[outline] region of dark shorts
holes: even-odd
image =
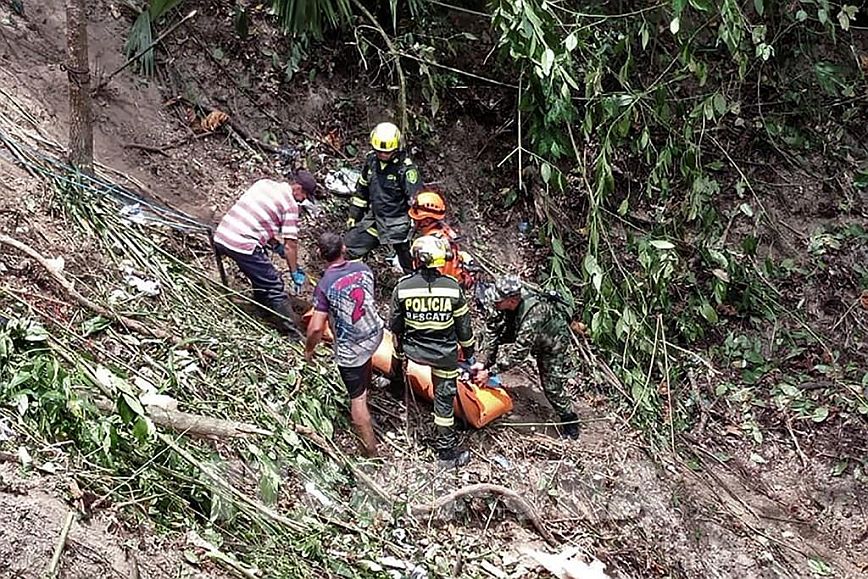
[[[338,366],[339,372],[347,390],[350,399],[354,399],[365,394],[371,383],[372,377],[372,359],[369,359],[367,363],[361,366],[355,367],[350,367]]]

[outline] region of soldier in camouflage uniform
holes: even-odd
[[[543,389],[550,404],[560,417],[562,435],[572,438],[578,437],[578,418],[572,408],[572,403],[567,393],[568,368],[567,355],[570,334],[568,316],[561,306],[553,299],[523,290],[519,278],[512,274],[499,279],[483,293],[483,308],[486,314],[487,330],[483,351],[488,355],[473,367],[476,382],[484,384],[490,375],[507,370],[521,363],[530,355],[535,358]],[[508,343],[514,344],[508,355],[499,356],[501,346]]]

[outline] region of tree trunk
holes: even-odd
[[[87,34],[87,15],[84,0],[66,0],[67,30],[67,71],[69,82],[70,119],[69,134],[69,162],[84,172],[93,174],[93,138]]]

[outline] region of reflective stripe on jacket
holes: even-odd
[[[463,349],[464,357],[471,357],[474,353],[474,341],[468,305],[462,290],[455,279],[441,274],[437,270],[423,269],[400,279],[393,292],[390,326],[400,350],[411,360],[437,368],[457,369],[459,346]]]

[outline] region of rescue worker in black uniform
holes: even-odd
[[[370,140],[373,151],[367,156],[355,193],[351,199],[344,242],[348,259],[360,259],[379,245],[391,245],[397,255],[398,262],[405,273],[409,273],[413,270],[409,247],[409,240],[411,233],[411,222],[408,211],[422,187],[422,179],[416,166],[401,147],[401,133],[397,126],[388,122],[378,124],[371,133]]]
[[[392,361],[392,392],[406,392],[404,357],[417,363],[430,366],[434,391],[434,419],[436,434],[435,445],[440,461],[448,468],[463,467],[471,458],[468,450],[457,447],[457,436],[454,426],[454,401],[457,391],[457,379],[459,375],[459,346],[467,364],[474,365],[474,341],[469,310],[463,291],[455,279],[438,271],[449,259],[449,245],[445,240],[432,236],[423,236],[413,242],[411,253],[417,269],[415,273],[402,277],[393,291],[390,327],[393,334],[395,355]]]

